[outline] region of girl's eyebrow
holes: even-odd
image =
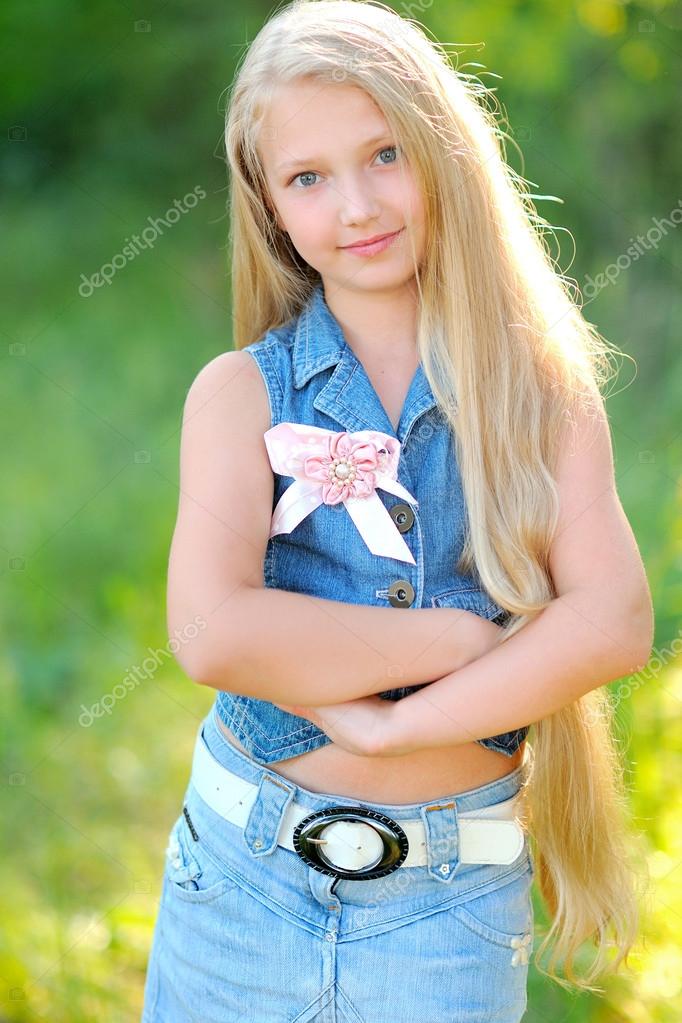
[[[323,162],[323,158],[317,157],[294,159],[283,162],[277,166],[277,173],[298,166],[319,163]],[[390,133],[385,131],[378,135],[368,139],[361,143],[357,150],[362,150],[391,137]]]

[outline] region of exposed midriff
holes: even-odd
[[[317,749],[267,765],[268,769],[311,791],[338,795],[372,802],[397,804],[419,802],[454,794],[478,787],[508,774],[524,760],[525,741],[510,758],[473,742],[456,746],[425,749],[394,757],[377,757],[361,756],[348,752],[333,742]],[[251,756],[234,734],[216,715],[218,726],[229,742],[247,756]]]

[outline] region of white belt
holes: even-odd
[[[516,815],[520,798],[518,792],[514,797],[493,805],[466,812],[457,811],[458,833],[458,857],[461,862],[507,864],[514,862],[524,848],[525,832]],[[240,827],[245,827],[258,790],[257,785],[247,781],[218,762],[206,746],[199,729],[192,762],[191,783],[204,802],[226,820]],[[378,833],[369,825],[337,821],[325,828],[326,854],[346,870],[360,869],[376,858]],[[427,865],[426,837],[422,819],[397,820],[409,841],[409,851],[401,867]],[[285,810],[278,836],[278,845],[294,851],[293,832],[299,822],[314,811],[292,799]]]

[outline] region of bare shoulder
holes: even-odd
[[[596,393],[582,403],[573,414],[564,416],[559,441],[555,475],[561,498],[562,525],[568,525],[568,519],[582,513],[597,498],[604,495],[613,495],[616,491],[615,469],[610,426],[603,399]]]
[[[222,353],[211,360],[198,372],[191,384],[185,400],[183,419],[183,425],[192,417],[206,410],[211,415],[211,407],[222,414],[231,412],[260,426],[264,422],[263,430],[267,429],[270,421],[267,390],[256,362],[248,352],[235,350]]]
[[[256,522],[269,516],[273,482],[271,469],[263,436],[270,426],[270,411],[267,390],[257,364],[248,352],[230,351],[217,356],[201,369],[191,384],[184,404],[180,459],[181,485],[180,508],[192,503],[193,498],[201,499],[204,512],[244,525],[255,512]]]
[[[209,621],[213,610],[238,597],[241,587],[263,587],[263,561],[269,536],[274,488],[274,479],[263,435],[271,427],[268,393],[255,360],[248,352],[230,351],[217,356],[199,371],[189,387],[184,406],[180,447],[180,481],[177,519],[171,549],[168,578],[168,624],[169,634],[200,615]],[[182,652],[181,662],[191,676],[202,669],[202,657],[197,646]]]
[[[559,446],[555,475],[559,497],[559,516],[550,554],[550,569],[557,593],[561,595],[573,589],[594,588],[607,595],[615,608],[621,600],[625,602],[644,593],[646,585],[642,562],[635,539],[618,494],[609,421],[601,396],[596,394],[572,419],[566,419]]]

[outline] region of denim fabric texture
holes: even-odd
[[[160,900],[146,978],[142,1023],[343,1023],[520,1023],[527,1006],[527,980],[533,940],[534,914],[531,889],[535,872],[526,839],[516,860],[507,864],[462,863],[458,857],[458,814],[492,806],[515,796],[525,777],[524,763],[503,777],[477,788],[415,804],[377,804],[305,790],[242,754],[219,732],[214,703],[197,733],[217,762],[258,787],[245,828],[231,823],[205,803],[189,780],[178,816],[170,829]],[[315,812],[338,804],[368,807],[399,821],[420,819],[424,822],[428,862],[371,880],[343,879],[323,874],[276,841],[283,817],[292,800]]]
[[[415,593],[411,606],[394,607],[395,613],[407,614],[410,608],[450,607],[470,611],[503,625],[510,614],[490,598],[473,575],[459,574],[455,567],[465,540],[466,511],[453,438],[447,421],[439,409],[421,364],[416,367],[396,433],[364,368],[347,343],[341,327],[327,305],[322,282],[318,282],[301,314],[243,349],[254,358],[262,374],[269,398],[272,426],[287,421],[339,431],[378,430],[398,439],[401,445],[397,480],[414,496],[419,506],[410,505],[415,521],[402,535],[414,558],[416,565],[371,553],[343,504],[321,504],[290,532],[269,538],[264,560],[264,586],[350,603],[390,607],[389,586],[406,580]],[[219,690],[216,696],[217,713],[253,758],[264,765],[297,756],[330,743],[329,736],[308,720],[284,711],[268,701]],[[476,740],[480,745],[511,757],[528,734],[529,725],[509,732]],[[295,479],[275,473],[273,508]],[[384,690],[381,698],[398,700],[426,684]],[[375,492],[388,510],[404,501],[379,487]]]

